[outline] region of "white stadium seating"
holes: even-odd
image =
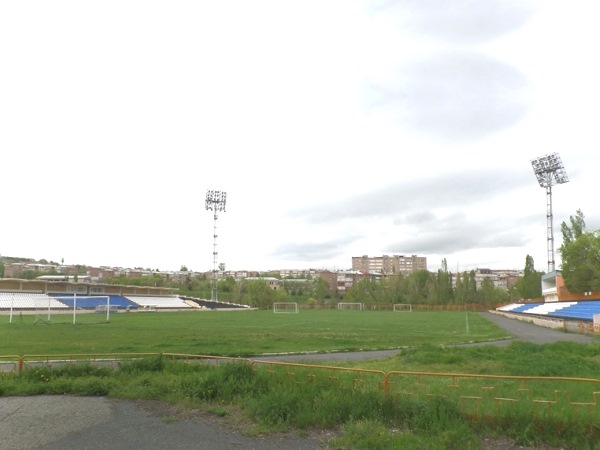
[[[68,306],[61,302],[45,294],[39,293],[16,292],[14,293],[0,292],[0,309],[10,309],[11,307],[16,310],[23,309],[33,310],[38,309],[46,309],[50,306],[50,309],[68,309]]]
[[[178,297],[145,296],[133,296],[127,295],[126,298],[142,307],[153,307],[157,309],[165,308],[170,309],[179,309],[190,308],[192,307],[182,299]]]

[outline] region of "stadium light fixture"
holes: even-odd
[[[211,301],[217,301],[217,276],[218,278],[217,265],[218,256],[217,247],[217,226],[218,212],[225,212],[227,193],[224,191],[212,190],[208,190],[206,195],[205,206],[206,210],[213,211],[214,215],[213,244],[213,271],[211,295]]]
[[[567,183],[569,180],[560,157],[557,153],[547,155],[537,158],[531,161],[532,166],[540,187],[546,188],[547,208],[547,243],[548,265],[548,273],[555,271],[554,246],[553,221],[552,202],[552,186],[554,185]]]

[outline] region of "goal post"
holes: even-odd
[[[412,312],[412,304],[394,304],[393,307],[393,311],[396,312]]]
[[[298,303],[296,302],[277,302],[273,303],[273,312],[277,314],[280,313],[299,313]]]
[[[337,309],[340,310],[351,310],[360,311],[364,310],[364,303],[352,302],[341,302],[337,304]]]
[[[72,312],[72,323],[76,325],[78,315],[86,313],[100,313],[106,315],[106,322],[110,322],[110,314],[117,312],[118,308],[117,305],[110,305],[110,296],[104,295],[91,295],[93,296],[73,294],[75,295],[53,296],[53,298],[66,304],[70,308],[62,312]],[[95,321],[88,318],[87,322],[93,322]]]

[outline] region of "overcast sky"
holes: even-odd
[[[531,159],[559,152],[570,181],[553,189],[555,248],[560,247],[560,224],[581,208],[590,230],[600,229],[598,205],[598,110],[600,101],[598,49],[600,4],[587,0],[562,1],[554,0],[385,0],[75,1],[1,1],[0,6],[0,132],[2,199],[0,254],[83,264],[177,270],[183,265],[195,271],[213,270],[213,214],[204,208],[207,189],[227,191],[226,211],[217,215],[217,257],[229,270],[350,269],[352,256],[426,255],[430,270],[436,270],[444,257],[452,271],[478,268],[523,269],[527,254],[533,256],[537,270],[547,270],[546,193],[534,176]]]

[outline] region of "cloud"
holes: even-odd
[[[418,220],[427,220],[427,212],[436,208],[463,207],[494,198],[510,190],[531,185],[531,177],[521,172],[479,170],[443,174],[418,180],[406,181],[384,188],[358,195],[339,201],[313,206],[292,212],[291,217],[299,219],[303,219],[312,224],[332,223],[350,219],[392,217],[404,216],[408,213],[418,214]]]
[[[474,52],[455,51],[432,53],[426,58],[404,63],[402,67],[386,81],[374,81],[367,89],[367,103],[372,113],[383,113],[392,117],[400,124],[404,124],[429,136],[460,140],[480,138],[507,128],[519,122],[528,111],[528,102],[526,98],[528,81],[516,68],[495,59]]]
[[[539,222],[538,217],[530,216],[524,218],[517,223],[500,220],[486,220],[468,217],[462,213],[457,213],[447,216],[435,216],[424,223],[409,223],[410,215],[405,222],[411,225],[412,230],[405,234],[404,238],[386,246],[385,251],[393,253],[430,254],[449,254],[472,249],[518,247],[525,245],[528,241],[527,235],[522,232],[522,228],[534,223]]]
[[[524,0],[452,0],[420,0],[416,1],[398,0],[384,0],[374,6],[374,12],[382,14],[396,14],[401,22],[402,26],[411,30],[445,42],[451,41],[458,43],[478,43],[496,38],[519,28],[527,22],[532,16],[534,12],[530,1]]]
[[[347,249],[348,245],[362,238],[363,237],[355,235],[353,236],[346,236],[322,242],[307,242],[301,243],[297,242],[284,244],[275,249],[272,253],[272,256],[276,256],[279,259],[306,261],[319,261],[331,259],[343,255]]]

